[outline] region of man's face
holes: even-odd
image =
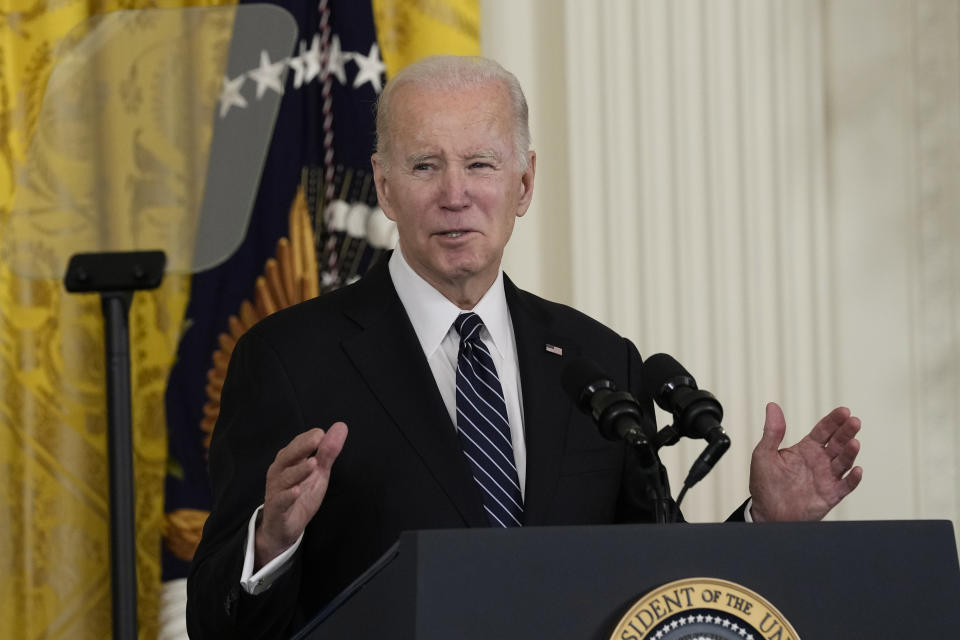
[[[410,85],[399,88],[393,97],[387,158],[372,157],[379,202],[386,215],[397,223],[400,245],[407,263],[421,276],[456,304],[473,306],[496,278],[505,246],[510,237],[516,218],[526,213],[532,194],[536,158],[531,151],[529,167],[523,171],[514,150],[512,110],[505,90],[499,83],[453,91],[439,91]]]

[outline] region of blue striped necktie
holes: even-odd
[[[471,467],[475,479],[481,491],[484,506],[491,526],[521,526],[523,503],[513,451],[509,424],[502,388],[490,353],[479,337],[484,324],[476,313],[461,313],[454,322],[460,341],[456,379],[456,395],[457,427],[464,453]]]

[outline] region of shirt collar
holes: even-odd
[[[439,347],[458,315],[465,312],[450,301],[412,269],[404,258],[398,245],[389,260],[388,267],[394,286],[411,322],[425,355],[429,358]],[[502,268],[495,281],[472,310],[479,315],[495,347],[504,360],[514,360],[511,344],[511,320],[506,302]]]

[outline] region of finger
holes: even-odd
[[[339,422],[331,426],[329,434],[321,429],[313,429],[299,435],[286,447],[279,452],[267,475],[266,500],[272,508],[284,512],[297,502],[302,494],[325,489],[332,464],[342,448],[347,430],[345,423]],[[295,464],[289,464],[298,459]]]
[[[304,484],[297,484],[278,491],[273,492],[265,499],[265,518],[268,510],[272,513],[281,514],[285,514],[297,503],[304,491]],[[308,482],[310,477],[309,475],[303,482]]]
[[[348,431],[346,424],[342,422],[335,422],[328,430],[318,445],[315,457],[318,465],[319,469],[328,473],[335,460],[343,448]]]
[[[275,459],[274,464],[278,464],[283,467],[291,466],[310,456],[318,447],[325,434],[323,430],[318,428],[314,428],[297,435],[289,444],[279,451]]]
[[[844,479],[848,490],[847,493],[852,492],[860,484],[863,475],[863,471],[861,467],[854,467]]]
[[[763,433],[760,440],[756,446],[754,452],[774,452],[778,451],[784,437],[786,429],[785,419],[781,408],[775,402],[771,402],[766,405]]]
[[[829,439],[825,446],[829,450],[835,454],[842,452],[843,448],[854,438],[861,428],[861,420],[855,416],[851,416],[841,424]]]
[[[809,437],[819,444],[825,445],[850,416],[850,410],[845,407],[838,407],[825,416],[814,426],[809,435]]]
[[[280,468],[278,473],[271,477],[268,477],[268,491],[272,489],[278,491],[282,491],[301,483],[318,469],[317,461],[313,457],[308,457],[296,464],[285,468]]]
[[[851,440],[844,448],[841,453],[831,460],[831,467],[837,477],[841,477],[845,473],[852,467],[860,449],[860,444],[858,440]]]

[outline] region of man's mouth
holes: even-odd
[[[450,238],[457,238],[463,235],[468,232],[460,230],[462,231],[453,231],[445,232],[440,235]]]

